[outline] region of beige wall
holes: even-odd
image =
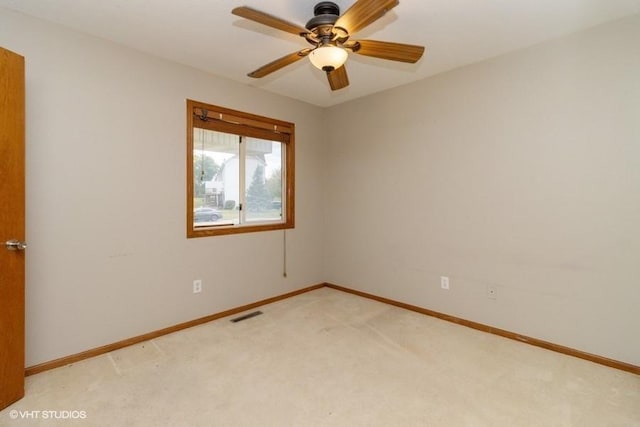
[[[332,123],[326,176],[325,280],[615,359],[640,365],[640,63],[640,15],[329,109],[325,118]],[[440,290],[440,275],[450,276],[451,290]],[[497,300],[485,296],[488,285],[497,287]]]
[[[27,269],[27,366],[92,348],[321,282],[321,205],[322,149],[317,108],[212,76],[50,24],[0,9],[0,45],[26,56],[27,108],[27,238],[29,243]],[[283,231],[186,240],[186,166],[185,133],[186,97],[296,123],[297,199],[297,227],[288,233],[288,279],[282,277]],[[203,293],[195,296],[191,290],[193,279],[203,279]]]
[[[0,44],[27,57],[27,236],[29,243],[27,274],[27,365],[33,365],[326,280],[623,361],[640,364],[638,333],[640,234],[640,50],[640,17],[631,18],[323,111],[314,107],[215,77],[0,8]],[[190,98],[294,122],[297,126],[296,167],[297,227],[289,233],[289,278],[282,278],[282,231],[192,240],[185,239],[185,98]],[[202,295],[191,294],[192,279],[205,281]],[[439,290],[439,275],[451,277],[451,291]],[[497,300],[486,298],[486,286],[498,287]],[[330,130],[324,127],[318,116],[330,120]]]

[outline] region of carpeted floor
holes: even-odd
[[[302,426],[389,426],[472,427],[574,426],[579,427],[640,426],[640,376],[627,373],[485,333],[331,289],[324,288],[259,308],[264,314],[236,323],[222,319],[88,360],[27,378],[26,398],[0,412],[0,426]]]

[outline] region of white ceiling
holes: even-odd
[[[381,40],[423,45],[427,47],[425,55],[418,64],[404,64],[351,54],[347,63],[350,86],[337,92],[330,91],[325,74],[316,69],[305,59],[261,79],[247,78],[247,73],[275,59],[309,46],[302,38],[257,24],[232,15],[231,10],[238,6],[249,6],[303,26],[313,15],[313,7],[319,0],[101,0],[0,0],[0,6],[38,17],[217,75],[320,106],[329,106],[421,79],[426,77],[636,13],[640,13],[640,0],[400,0],[400,5],[352,38]],[[334,0],[344,12],[355,0]]]

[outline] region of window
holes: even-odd
[[[294,124],[198,102],[187,99],[187,237],[199,237],[290,228],[294,228]]]

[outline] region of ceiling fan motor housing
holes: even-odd
[[[323,26],[332,26],[338,19],[340,14],[340,10],[338,5],[332,2],[325,1],[317,4],[314,8],[314,17],[307,22],[306,27],[307,29],[312,30],[318,27]]]

